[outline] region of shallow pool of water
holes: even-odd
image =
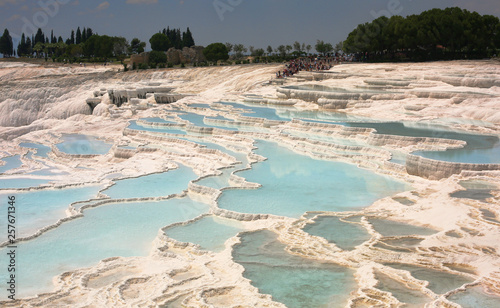
[[[22,166],[22,162],[20,156],[21,155],[12,155],[14,156],[10,156],[0,159],[6,163],[1,166],[0,167],[0,173],[4,173],[7,171],[11,170],[16,169]]]
[[[188,182],[197,178],[196,174],[190,168],[180,165],[179,168],[171,170],[167,172],[153,174],[140,177],[120,180],[117,180],[115,185],[103,191],[103,193],[114,199],[129,198],[156,197],[167,196],[173,194],[179,193],[188,188]]]
[[[460,292],[448,297],[449,300],[460,305],[465,308],[474,308],[478,307],[485,308],[495,308],[500,307],[500,297],[492,295],[485,293],[481,285],[476,287],[469,288],[464,292]]]
[[[102,186],[95,185],[93,186],[84,186],[75,188],[59,189],[48,189],[26,192],[17,192],[9,194],[15,196],[17,205],[16,209],[17,219],[16,223],[17,237],[23,237],[34,234],[35,232],[43,227],[56,223],[60,219],[66,217],[66,211],[71,203],[78,201],[91,199],[96,197],[99,190],[102,189]],[[7,194],[1,194],[2,200],[6,203]],[[2,236],[3,241],[6,234]]]
[[[87,210],[84,217],[66,223],[55,229],[50,231],[31,241],[18,243],[16,264],[17,282],[20,287],[17,294],[21,297],[52,290],[52,277],[68,271],[97,264],[102,259],[117,256],[146,256],[150,251],[152,242],[157,235],[160,228],[176,222],[192,219],[208,211],[210,206],[193,201],[188,198],[183,198],[157,202],[123,203],[106,205]],[[0,264],[7,264],[6,255],[7,248],[1,248],[0,253]],[[7,271],[0,271],[0,281],[6,281]],[[3,298],[6,291],[2,290],[0,294]]]
[[[0,189],[9,189],[7,188],[17,189],[22,188],[37,187],[43,184],[47,184],[51,180],[43,179],[37,179],[22,177],[10,177],[8,178],[2,178],[0,182]]]
[[[163,118],[156,117],[153,117],[149,118],[142,118],[141,120],[152,123],[166,123],[175,124],[176,122],[163,119]]]
[[[240,222],[213,216],[208,216],[196,221],[185,225],[181,225],[170,228],[165,231],[166,235],[178,241],[192,243],[199,245],[201,249],[219,252],[225,249],[224,243],[230,238],[236,236],[237,233],[244,230],[243,226]]]
[[[48,157],[48,153],[51,152],[51,148],[45,145],[34,143],[20,143],[20,146],[23,147],[32,149],[36,149],[36,156],[47,158]]]
[[[70,134],[62,136],[63,142],[56,144],[56,146],[60,151],[68,154],[79,155],[100,155],[107,154],[111,148],[112,144],[107,143],[96,138],[92,136],[83,135],[79,134]]]
[[[453,274],[441,271],[413,265],[393,263],[389,263],[387,264],[383,264],[394,268],[409,271],[414,278],[421,280],[428,281],[429,283],[428,288],[437,294],[444,294],[450,291],[460,287],[464,284],[472,282],[474,280],[467,277]]]
[[[204,121],[205,116],[193,113],[189,113],[184,115],[179,115],[179,117],[183,119],[188,121],[194,125],[198,127],[211,128],[216,128],[234,131],[237,131],[238,129],[230,127],[207,124]]]
[[[424,307],[424,305],[433,300],[426,296],[421,292],[409,288],[400,282],[382,273],[377,271],[375,276],[378,281],[376,287],[376,288],[386,292],[389,292],[401,302],[405,304],[403,307]]]
[[[299,110],[295,108],[263,106],[259,107],[236,103],[221,103],[238,108],[245,109],[249,111],[242,114],[246,116],[263,118],[271,120],[287,121],[295,118],[310,122],[314,122],[336,124],[350,127],[373,128],[380,134],[414,137],[418,137],[441,138],[466,141],[467,145],[462,149],[458,149],[443,151],[416,151],[413,154],[428,158],[452,162],[473,163],[500,163],[500,139],[495,136],[477,134],[453,130],[444,126],[403,122],[377,122],[372,119],[366,118],[349,116],[343,113],[312,110]],[[404,159],[396,158],[396,163],[404,163]]]
[[[357,209],[368,205],[380,198],[409,189],[405,184],[346,163],[316,160],[293,152],[272,142],[259,141],[257,153],[269,159],[253,165],[252,169],[236,174],[245,177],[248,181],[263,184],[261,188],[254,190],[225,190],[219,200],[219,207],[243,213],[268,213],[282,216],[299,217],[306,211],[341,211]],[[364,194],[354,193],[362,190]]]
[[[332,264],[317,262],[289,254],[284,250],[285,246],[276,240],[277,235],[269,231],[257,231],[250,233],[246,233],[241,236],[241,244],[235,246],[233,252],[234,260],[245,268],[243,276],[251,280],[253,285],[258,288],[261,293],[272,295],[273,300],[280,302],[291,308],[298,307],[345,307],[350,293],[357,287],[354,279],[352,270]]]
[[[137,124],[136,121],[130,121],[130,123],[128,127],[127,128],[134,130],[144,131],[155,132],[167,133],[171,134],[186,135],[186,131],[176,128],[159,128],[144,126]]]
[[[382,235],[387,237],[392,236],[400,236],[417,235],[426,236],[434,234],[438,232],[438,231],[428,228],[417,226],[412,225],[400,222],[382,219],[369,218],[369,222],[373,225],[374,229]]]
[[[344,222],[339,219],[339,217],[331,216],[321,216],[315,219],[314,223],[305,226],[304,231],[316,236],[322,237],[331,242],[335,243],[340,248],[344,250],[352,250],[357,246],[370,239],[371,235],[361,226],[357,224]]]

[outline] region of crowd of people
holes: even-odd
[[[325,57],[315,56],[305,57],[294,59],[288,62],[283,70],[276,73],[276,78],[281,78],[288,77],[292,76],[300,71],[315,71],[328,70],[332,68],[336,64],[343,62],[353,61],[346,56],[342,56],[337,54],[337,55]]]

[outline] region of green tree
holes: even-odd
[[[76,44],[80,44],[82,41],[82,34],[79,26],[77,29],[75,41]]]
[[[183,47],[191,47],[195,45],[194,38],[193,40],[192,34],[189,28],[189,26],[186,31],[185,33],[184,31],[182,37]]]
[[[112,37],[113,45],[113,54],[115,57],[119,57],[125,55],[127,52],[130,46],[127,40],[123,37]]]
[[[321,54],[326,55],[327,53],[331,53],[333,50],[333,46],[329,43],[325,43],[321,40],[318,40],[315,46],[316,51]]]
[[[158,65],[161,64],[166,64],[167,62],[167,56],[165,52],[163,51],[151,51],[149,54],[149,65],[154,68]]]
[[[37,57],[41,57],[42,56],[42,52],[44,49],[44,44],[40,42],[38,42],[38,44],[37,42],[33,48],[34,53],[35,52]]]
[[[87,33],[86,38],[89,39],[93,34],[93,30],[91,28],[87,28]]]
[[[272,54],[273,50],[272,46],[268,45],[267,48],[267,53],[268,55]]]
[[[130,41],[129,53],[136,54],[144,52],[146,45],[146,43],[145,42],[141,42],[138,38],[133,38],[131,42]]]
[[[287,52],[286,46],[284,45],[279,45],[277,48],[277,52],[279,53],[280,57],[284,58],[286,56]]]
[[[235,57],[238,59],[242,58],[244,52],[247,52],[247,48],[242,44],[235,44],[233,48],[233,49],[235,53]]]
[[[152,49],[154,51],[168,51],[168,49],[172,47],[171,43],[169,39],[166,34],[161,33],[157,33],[153,35],[149,41]]]
[[[31,56],[32,56],[33,52],[32,42],[29,36],[26,39],[26,55]]]
[[[86,42],[87,38],[87,32],[86,28],[83,28],[82,32],[81,33],[81,42],[84,43]]]
[[[207,60],[215,63],[220,60],[227,60],[229,57],[228,52],[226,46],[222,43],[213,43],[209,45],[202,51],[204,55]]]
[[[4,57],[11,57],[14,53],[12,38],[9,33],[8,29],[5,29],[3,34],[0,38],[0,53],[2,53]]]
[[[54,44],[57,43],[57,38],[54,36],[53,31],[52,29],[51,34],[51,36],[50,43]]]
[[[254,55],[254,56],[258,57],[262,57],[263,56],[265,52],[264,49],[260,48],[256,48],[258,49],[255,49],[253,53]]]
[[[231,53],[233,49],[233,47],[234,45],[228,42],[226,42],[225,45],[228,52],[229,53]]]
[[[296,41],[295,41],[293,45],[293,48],[296,52],[301,53],[303,51],[300,42]]]
[[[25,35],[23,32],[21,39],[21,40],[17,48],[17,53],[19,57],[26,56],[28,53],[28,48]]]
[[[32,39],[33,44],[33,48],[37,43],[45,43],[45,36],[41,28],[38,28],[36,35],[34,36],[34,40]]]

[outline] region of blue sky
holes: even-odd
[[[0,32],[7,27],[14,38],[24,32],[31,33],[32,29],[41,27],[47,35],[53,28],[55,36],[69,37],[71,29],[90,27],[100,34],[123,36],[130,40],[135,37],[147,42],[153,33],[167,27],[184,29],[189,26],[197,45],[207,45],[213,42],[229,42],[264,48],[270,45],[274,47],[283,44],[292,45],[294,41],[314,45],[317,39],[334,44],[345,39],[349,33],[360,23],[368,22],[381,15],[406,15],[417,14],[429,9],[458,6],[469,10],[500,17],[500,0],[361,0],[176,0],[0,0]]]

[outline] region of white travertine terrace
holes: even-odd
[[[41,161],[68,172],[49,185],[57,189],[93,183],[113,184],[107,176],[120,173],[122,179],[171,170],[182,164],[192,169],[200,179],[190,182],[186,190],[175,195],[153,198],[110,200],[105,194],[77,209],[73,205],[68,208],[67,217],[22,240],[29,240],[72,219],[80,217],[90,208],[116,202],[150,201],[189,196],[210,205],[209,214],[240,221],[248,232],[264,229],[274,231],[289,253],[311,259],[334,263],[354,269],[358,288],[350,294],[349,307],[392,307],[402,304],[392,294],[377,288],[377,273],[382,273],[429,298],[428,307],[459,307],[447,297],[477,285],[492,294],[500,295],[500,164],[464,164],[436,161],[409,154],[405,166],[389,162],[392,150],[396,149],[408,154],[418,150],[440,150],[464,148],[465,142],[440,138],[410,137],[377,134],[374,129],[306,122],[302,120],[278,121],[242,116],[235,107],[215,103],[219,101],[243,101],[311,110],[334,108],[349,114],[393,121],[435,122],[471,132],[500,136],[500,63],[495,61],[458,61],[414,64],[341,64],[326,72],[303,72],[285,82],[285,87],[302,85],[352,89],[350,93],[296,90],[269,83],[269,79],[282,67],[274,65],[232,66],[118,73],[112,69],[74,68],[47,69],[42,67],[0,68],[0,81],[3,100],[0,104],[0,152],[3,157],[16,154],[22,154],[23,167],[8,174],[39,169],[38,163],[26,157],[28,149],[17,146],[22,142],[36,142],[51,146],[52,153]],[[238,235],[226,241],[224,250],[218,253],[203,251],[196,245],[178,242],[166,236],[162,228],[158,233],[148,257],[117,257],[103,260],[96,266],[64,273],[54,278],[54,291],[14,302],[0,302],[6,306],[135,307],[139,306],[206,307],[285,307],[257,289],[242,275],[244,268],[233,261],[232,247],[240,242]],[[323,160],[341,161],[396,178],[412,185],[413,190],[379,200],[365,209],[355,212],[307,212],[300,219],[263,214],[238,213],[219,208],[217,202],[223,190],[199,185],[198,180],[238,165],[235,158],[218,150],[208,149],[194,142],[178,139],[176,134],[127,129],[130,119],[145,127],[160,129],[183,129],[195,140],[211,142],[245,155],[249,162],[238,171],[266,159],[252,152],[255,139],[274,141],[298,153]],[[324,239],[307,233],[302,228],[322,214],[344,218],[360,216],[359,224],[370,234],[370,239],[349,252]],[[408,272],[383,265],[392,262],[422,266],[469,278],[473,281],[443,295],[436,294],[428,288],[428,282],[417,279]],[[381,218],[434,229],[437,233],[427,236],[403,236],[396,239],[423,239],[420,243],[403,251],[396,245],[382,244],[388,238],[377,232],[369,218]],[[69,155],[54,147],[62,135],[71,133],[94,135],[114,145],[107,155]],[[498,187],[487,201],[452,198],[450,194],[462,189],[458,182],[471,179],[481,180]],[[222,115],[229,120],[205,118],[204,124],[243,128],[238,131],[194,126],[171,110],[184,110],[212,117]],[[175,89],[175,93],[191,93],[172,105],[157,105],[154,93],[168,93]],[[229,179],[231,189],[257,189],[260,183],[250,183],[233,171]],[[160,117],[177,123],[156,123],[139,120],[148,117]],[[218,110],[189,107],[194,103],[210,104]],[[92,111],[86,100],[92,97],[100,99]],[[489,210],[497,219],[486,219],[480,210]],[[349,140],[357,145],[336,144],[337,139]],[[119,148],[124,145],[134,145],[135,149]],[[396,200],[411,200],[410,206]]]

